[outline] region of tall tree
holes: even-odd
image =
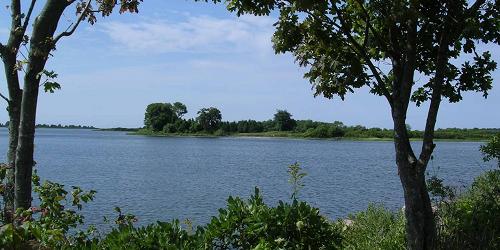
[[[50,56],[50,52],[54,49],[61,38],[70,36],[74,33],[81,22],[85,20],[92,24],[97,20],[95,14],[99,13],[103,16],[108,16],[117,4],[117,0],[95,0],[94,7],[91,0],[45,0],[36,17],[32,22],[31,17],[34,11],[37,0],[31,0],[24,14],[21,0],[11,0],[8,7],[11,11],[11,24],[8,42],[4,45],[0,42],[0,53],[4,66],[9,93],[9,97],[1,96],[8,102],[9,120],[9,147],[7,156],[9,165],[8,186],[13,188],[8,188],[6,197],[7,205],[7,216],[12,213],[14,208],[28,208],[31,203],[31,175],[34,162],[33,157],[36,111],[39,87],[43,84],[46,91],[51,91],[55,88],[59,88],[58,84],[48,80],[57,76],[55,73],[45,70],[46,63]],[[77,18],[75,22],[65,30],[59,33],[57,28],[61,17],[67,8],[72,5],[76,7]],[[120,12],[137,12],[138,3],[143,0],[120,0]],[[27,58],[18,59],[22,45],[26,45]],[[24,75],[23,87],[21,91],[19,69]],[[26,36],[27,30],[31,23],[31,36]],[[48,79],[42,82],[44,78]]]
[[[198,115],[197,120],[204,130],[211,133],[217,130],[220,126],[222,121],[222,117],[221,112],[217,108],[211,107],[209,108],[202,108],[199,112],[198,110]]]
[[[273,39],[274,48],[277,53],[291,52],[300,65],[309,69],[305,75],[316,90],[315,94],[331,98],[336,95],[343,99],[357,88],[368,87],[373,94],[384,97],[391,108],[394,131],[394,141],[397,167],[404,192],[405,203],[406,227],[408,249],[432,249],[436,234],[435,222],[425,181],[425,172],[434,149],[434,131],[439,108],[443,98],[453,102],[462,101],[462,94],[467,91],[481,92],[485,98],[492,86],[491,72],[497,67],[487,49],[478,45],[492,43],[498,45],[500,40],[499,0],[477,0],[472,2],[465,0],[396,0],[392,1],[378,0],[331,0],[327,1],[313,0],[227,0],[228,10],[242,14],[269,15],[272,11],[280,13]],[[429,100],[424,136],[420,156],[416,155],[410,143],[406,123],[407,111],[411,100],[418,106]]]
[[[276,125],[276,129],[279,131],[289,131],[293,130],[296,126],[296,122],[292,117],[292,116],[288,111],[284,110],[277,110],[277,111],[274,115],[274,121]]]
[[[171,123],[175,122],[178,118],[175,111],[173,106],[169,103],[153,103],[148,105],[146,109],[144,123],[147,128],[153,131],[161,131],[165,125]]]
[[[171,106],[173,106],[173,110],[178,118],[181,118],[188,112],[187,109],[186,105],[180,102],[176,102]]]

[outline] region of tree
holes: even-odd
[[[173,105],[173,110],[176,115],[179,119],[181,118],[188,112],[187,109],[186,105],[180,102],[175,102]]]
[[[9,171],[7,179],[6,202],[6,214],[9,218],[13,210],[18,208],[25,209],[31,205],[31,176],[34,163],[33,157],[36,111],[39,87],[44,85],[44,90],[52,92],[61,86],[52,80],[58,76],[54,72],[45,70],[46,63],[60,39],[72,35],[83,20],[91,24],[95,23],[96,19],[95,13],[99,13],[103,16],[109,16],[118,1],[110,0],[96,0],[93,6],[91,0],[45,0],[42,8],[35,8],[36,0],[31,0],[25,9],[27,13],[23,13],[20,0],[11,0],[8,7],[11,12],[11,26],[8,40],[6,44],[0,43],[0,53],[4,66],[9,97],[2,95],[0,96],[8,102],[9,120],[9,144],[7,156]],[[60,33],[56,33],[60,19],[66,9],[72,5],[76,7],[77,19],[72,25]],[[138,3],[143,0],[122,0],[120,12],[137,12]],[[27,50],[27,57],[19,60],[21,45]],[[37,16],[31,24],[31,36],[27,36],[27,31],[30,26],[31,16],[39,11]],[[20,87],[20,69],[23,73],[23,88]]]
[[[170,103],[153,103],[148,105],[146,109],[144,123],[147,128],[153,131],[162,131],[163,127],[167,124],[174,123],[178,119],[173,107]]]
[[[274,121],[276,125],[276,129],[279,131],[289,131],[293,130],[296,126],[297,125],[295,120],[291,118],[293,117],[292,116],[288,111],[284,110],[277,110],[277,111],[274,116]]]
[[[199,112],[198,110],[198,115],[197,120],[203,129],[204,130],[211,133],[217,130],[220,126],[222,121],[222,117],[221,112],[217,108],[211,107],[209,108],[202,108]]]
[[[490,161],[496,159],[497,161],[497,165],[500,169],[500,134],[497,134],[489,140],[487,144],[483,145],[480,146],[480,150],[482,153],[484,157],[484,161]]]
[[[242,14],[269,15],[271,11],[280,12],[273,38],[274,48],[277,53],[291,52],[300,66],[306,67],[308,71],[305,75],[310,81],[316,91],[314,96],[321,95],[327,98],[338,96],[343,100],[347,95],[362,87],[369,88],[373,94],[384,97],[390,107],[393,122],[396,163],[404,192],[407,241],[407,249],[432,249],[436,234],[435,222],[425,181],[425,171],[435,147],[434,133],[437,116],[443,98],[451,102],[459,102],[466,91],[481,92],[485,98],[492,86],[491,72],[497,67],[488,51],[481,51],[479,44],[500,43],[499,4],[497,0],[447,0],[429,1],[419,0],[401,1],[365,0],[344,1],[268,0],[264,1],[250,0],[228,0],[228,10]],[[414,153],[406,126],[407,110],[411,100],[419,106],[424,102],[429,101],[421,151],[419,157]]]

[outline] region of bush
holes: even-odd
[[[311,128],[306,131],[305,136],[305,137],[318,138],[328,138],[330,137],[329,128],[327,125],[320,125],[314,129]]]
[[[39,207],[32,207],[26,210],[17,209],[14,219],[14,223],[9,223],[1,227],[0,234],[0,246],[10,249],[56,249],[84,242],[94,233],[94,229],[91,225],[88,230],[84,231],[77,230],[84,222],[84,217],[77,212],[82,209],[83,204],[93,200],[96,192],[92,190],[88,192],[84,192],[81,188],[72,186],[70,193],[64,189],[64,185],[48,181],[41,183],[35,171],[33,175],[33,192],[39,196]]]
[[[344,230],[342,234],[344,238],[343,243],[343,248],[348,249],[405,249],[406,245],[405,234],[405,220],[403,212],[394,213],[381,206],[370,205],[367,210],[358,213],[354,215],[349,216],[350,225],[343,221],[339,223],[344,226]]]
[[[190,233],[182,228],[178,220],[175,220],[170,223],[160,222],[139,228],[135,228],[131,225],[117,228],[114,229],[101,240],[93,240],[79,246],[76,248],[85,249],[203,249],[203,240],[202,235],[203,231],[200,229],[193,234]]]
[[[175,124],[169,123],[167,124],[163,127],[163,131],[161,132],[166,133],[175,133],[177,132],[177,128]]]
[[[219,129],[214,132],[215,137],[216,136],[226,136],[229,134],[226,132],[221,128]]]
[[[478,177],[472,184],[471,188],[454,200],[441,203],[438,210],[437,214],[439,241],[439,249],[500,249],[500,170],[492,170]]]
[[[336,249],[340,247],[341,239],[339,227],[331,223],[324,217],[319,214],[319,210],[310,206],[307,203],[294,200],[292,204],[288,204],[280,201],[278,207],[268,207],[263,201],[258,189],[256,187],[255,194],[247,201],[237,198],[229,197],[227,209],[220,209],[218,217],[213,217],[210,223],[206,226],[205,237],[207,245],[214,249],[253,249],[258,247],[269,249]]]
[[[497,165],[500,169],[500,133],[490,139],[487,144],[483,145],[481,145],[480,150],[484,157],[483,159],[486,163],[486,161],[497,160]]]

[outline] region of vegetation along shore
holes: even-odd
[[[197,117],[193,119],[187,119],[183,118],[188,111],[184,103],[177,102],[173,103],[151,103],[146,109],[143,128],[121,128],[99,129],[103,131],[124,131],[134,135],[157,136],[192,136],[211,137],[224,136],[247,137],[273,137],[296,138],[327,139],[357,140],[370,141],[393,141],[394,129],[378,128],[369,128],[360,125],[352,126],[347,126],[343,122],[337,121],[331,123],[308,120],[295,120],[287,110],[277,110],[272,119],[261,121],[250,120],[232,121],[223,121],[221,111],[215,107],[204,108],[197,112]],[[435,130],[435,140],[470,141],[485,141],[500,132],[500,128],[448,128]],[[407,125],[410,140],[422,140],[424,132],[419,130],[413,130]]]

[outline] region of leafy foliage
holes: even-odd
[[[500,168],[500,133],[491,138],[489,142],[485,145],[481,145],[479,150],[483,153],[484,157],[484,161],[490,161],[496,158],[498,167]]]
[[[274,115],[274,122],[276,125],[276,130],[281,131],[289,131],[293,130],[296,126],[296,122],[292,117],[292,116],[288,111],[284,110],[277,110],[277,111]]]
[[[180,102],[175,102],[174,104],[173,102],[172,108],[174,112],[178,118],[181,118],[188,112],[187,109],[186,105]]]
[[[213,128],[208,130],[201,125],[198,119],[184,119],[182,117],[188,109],[181,103],[171,105],[159,103],[155,103],[148,105],[145,117],[145,124],[147,131],[141,131],[140,134],[182,134],[213,133],[217,136],[223,136],[238,133],[259,133],[274,132],[282,128],[288,128],[292,125],[293,129],[288,131],[279,131],[284,133],[275,133],[281,136],[293,136],[311,138],[392,138],[395,130],[382,128],[368,128],[360,125],[352,126],[347,126],[338,120],[332,123],[312,121],[313,120],[292,120],[290,112],[283,113],[277,112],[275,115],[283,118],[261,121],[250,120],[232,121],[221,121],[213,124],[220,124]],[[467,129],[450,128],[436,130],[434,136],[437,139],[474,139],[479,140],[487,139],[496,134],[500,131],[499,129]],[[411,127],[407,126],[408,134],[410,138],[423,138],[424,131],[415,130],[411,130]],[[166,106],[168,111],[164,112],[160,111]]]
[[[437,212],[439,240],[439,249],[498,249],[500,245],[500,170],[492,170],[478,177],[467,191],[459,196],[455,199],[450,199],[444,202],[439,203]]]
[[[222,119],[221,111],[216,108],[212,107],[209,108],[203,108],[199,111],[198,112],[198,116],[196,119],[199,124],[200,124],[204,131],[211,133],[217,130],[220,126]]]
[[[161,131],[165,125],[173,123],[179,119],[175,110],[173,106],[169,103],[153,103],[148,105],[146,109],[144,123],[147,128],[153,131]]]
[[[41,182],[35,171],[33,177],[34,193],[38,195],[40,204],[36,207],[32,207],[27,210],[18,210],[15,215],[14,222],[3,225],[0,234],[0,242],[4,246],[23,249],[33,242],[37,247],[48,248],[58,248],[86,242],[93,233],[95,229],[92,225],[86,231],[76,230],[76,228],[84,223],[84,217],[77,212],[81,210],[84,204],[93,200],[96,192],[92,190],[85,192],[79,187],[71,187],[71,192],[66,191],[63,185],[48,181]],[[70,236],[70,231],[74,233]]]
[[[44,91],[47,92],[54,93],[56,89],[61,89],[61,85],[57,82],[55,80],[58,76],[58,74],[53,71],[51,71],[43,70],[40,74],[39,72],[39,77],[45,77],[45,79],[42,83],[42,84],[44,87]]]
[[[296,162],[288,167],[288,173],[290,177],[289,182],[292,186],[292,190],[291,199],[295,201],[300,190],[300,189],[304,187],[302,180],[306,175],[307,177],[307,173],[303,172],[299,164]]]
[[[444,65],[443,73],[444,81],[441,95],[451,102],[456,102],[462,99],[462,93],[466,91],[477,91],[487,95],[492,83],[491,72],[497,67],[488,51],[481,53],[477,51],[477,43],[500,43],[500,26],[498,19],[499,9],[496,1],[478,1],[478,5],[469,5],[468,1],[463,0],[450,2],[444,1],[433,2],[425,1],[307,1],[299,0],[287,1],[271,0],[267,1],[243,0],[231,0],[226,2],[228,10],[241,14],[269,15],[273,11],[280,12],[273,39],[274,48],[277,53],[292,52],[300,65],[309,68],[305,75],[316,90],[316,95],[323,95],[329,99],[338,94],[343,100],[346,94],[364,86],[369,86],[374,94],[385,95],[398,90],[403,72],[397,62],[412,63],[403,59],[407,56],[415,56],[414,69],[429,77],[428,82],[423,84],[413,92],[412,100],[419,104],[430,99],[438,68],[439,46],[443,43],[450,47],[445,56],[455,59],[464,55],[472,55],[471,59],[461,64],[449,62]],[[376,65],[392,62],[392,70],[388,72],[381,71]],[[445,31],[447,40],[439,40]]]
[[[207,225],[205,233],[206,240],[213,249],[253,249],[259,246],[266,246],[266,249],[335,249],[339,248],[341,240],[338,227],[328,222],[328,220],[319,214],[319,210],[310,206],[307,203],[294,200],[291,205],[280,201],[277,207],[269,207],[265,205],[257,187],[253,196],[247,201],[237,198],[229,197],[227,209],[220,209],[218,217],[213,217],[211,222]]]
[[[86,243],[84,249],[121,249],[125,248],[134,249],[202,249],[203,243],[201,235],[202,231],[198,231],[194,234],[189,234],[188,231],[184,230],[178,220],[175,220],[170,223],[160,222],[146,226],[147,227],[136,228],[131,225],[117,228],[114,229],[101,240],[97,240]]]

